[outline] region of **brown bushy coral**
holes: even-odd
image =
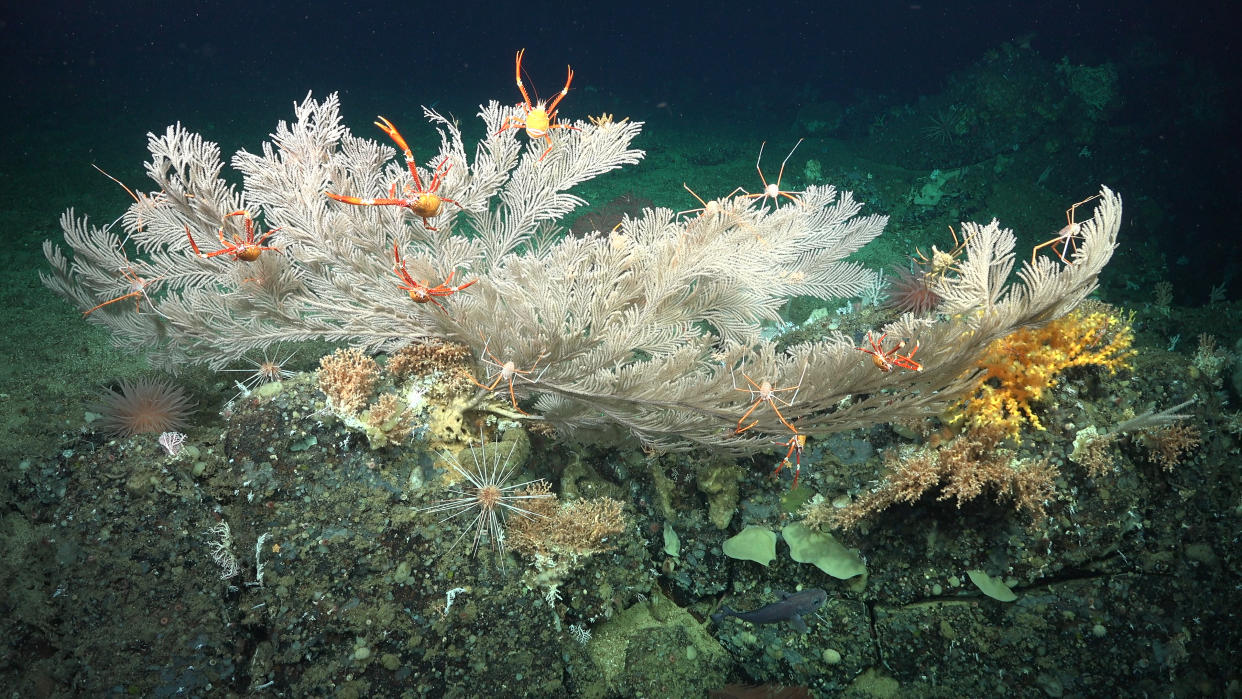
[[[328,398],[333,408],[350,415],[358,413],[367,403],[379,380],[379,368],[375,360],[355,348],[337,350],[332,354],[321,358],[320,367],[316,375],[318,385]]]
[[[534,516],[513,518],[509,527],[509,543],[514,550],[528,554],[590,554],[610,549],[613,544],[608,540],[624,531],[628,523],[620,501],[606,497],[578,500],[561,505],[555,496],[529,500],[527,508]],[[528,495],[545,496],[551,493],[547,482],[539,481],[528,488]]]
[[[1012,451],[998,447],[1004,435],[999,428],[972,430],[938,447],[926,446],[889,450],[885,455],[885,472],[878,487],[840,509],[826,502],[810,505],[803,511],[806,525],[813,528],[846,528],[897,503],[914,503],[932,489],[940,489],[938,500],[955,499],[958,507],[987,491],[993,492],[997,500],[1007,500],[1030,517],[1033,525],[1041,524],[1047,516],[1046,505],[1054,497],[1058,469],[1045,460],[1019,460]]]
[[[412,376],[423,376],[440,371],[461,388],[467,388],[472,385],[469,376],[472,357],[470,349],[463,345],[453,343],[436,341],[414,343],[401,348],[392,354],[386,365],[386,371],[395,383],[399,384]]]
[[[1139,434],[1137,441],[1146,448],[1151,459],[1165,470],[1170,471],[1183,460],[1184,456],[1197,448],[1200,443],[1200,433],[1195,426],[1182,423],[1150,429]]]

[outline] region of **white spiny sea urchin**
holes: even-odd
[[[295,374],[291,369],[284,368],[297,352],[290,352],[282,359],[278,358],[281,350],[276,349],[271,355],[266,347],[260,359],[247,356],[242,358],[252,366],[248,368],[228,369],[221,370],[225,372],[238,372],[248,374],[242,380],[234,382],[241,390],[234,399],[261,386],[288,378]]]
[[[485,533],[498,555],[502,566],[505,547],[504,519],[507,512],[527,517],[539,516],[518,504],[524,500],[554,497],[550,492],[528,491],[528,487],[543,480],[537,479],[510,485],[505,484],[519,467],[512,459],[516,443],[502,457],[502,449],[492,448],[490,461],[485,439],[479,448],[470,447],[472,463],[463,465],[456,456],[447,451],[442,454],[453,469],[465,479],[462,483],[449,489],[453,496],[418,510],[433,513],[448,513],[440,523],[474,512],[474,516],[448,548],[453,549],[470,531],[474,532],[471,555],[476,555]]]

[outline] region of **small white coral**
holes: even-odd
[[[589,643],[592,637],[590,630],[582,626],[575,624],[568,627],[571,636],[580,644],[585,645]]]

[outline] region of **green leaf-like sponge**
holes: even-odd
[[[1014,602],[1018,596],[998,578],[994,578],[981,570],[970,570],[966,572],[970,580],[986,595],[1001,602]]]
[[[734,559],[755,561],[767,567],[775,557],[776,534],[770,530],[752,525],[746,527],[736,535],[724,541],[722,547],[725,555]]]
[[[782,529],[782,535],[789,547],[791,558],[800,563],[812,563],[829,575],[839,579],[848,579],[865,573],[867,569],[856,551],[848,549],[829,535],[818,533],[800,524],[789,524]]]

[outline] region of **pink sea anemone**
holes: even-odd
[[[889,285],[889,294],[888,305],[901,312],[910,312],[921,315],[934,310],[943,299],[931,288],[927,273],[921,269],[910,270],[899,267]]]
[[[119,380],[120,392],[109,389],[95,409],[103,415],[98,427],[105,433],[121,436],[128,436],[144,433],[157,433],[186,428],[189,415],[195,405],[184,392],[182,388],[162,379],[152,378],[141,378],[135,381]]]

